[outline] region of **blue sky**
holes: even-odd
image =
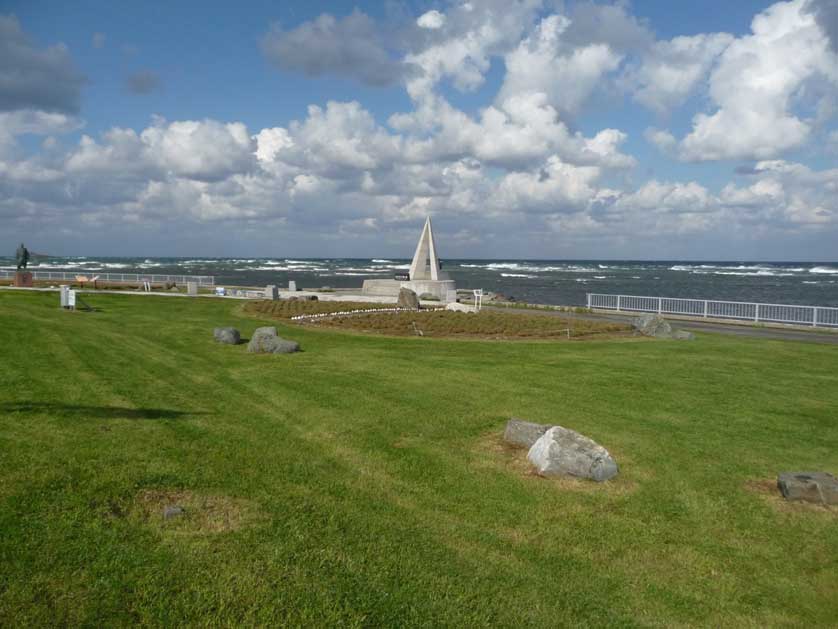
[[[579,2],[473,0],[469,2],[248,3],[246,9],[232,3],[5,3],[0,12],[0,58],[0,125],[0,246],[10,250],[21,238],[55,254],[374,256],[404,255],[426,215],[432,215],[448,256],[834,260],[838,232],[838,43],[838,0],[791,0],[787,2]]]

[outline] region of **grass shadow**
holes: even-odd
[[[182,411],[169,409],[151,408],[132,408],[116,406],[95,406],[34,402],[0,403],[0,413],[37,414],[51,414],[63,416],[73,416],[86,418],[109,419],[123,418],[137,420],[170,419],[177,419],[191,415],[206,415],[206,412]]]

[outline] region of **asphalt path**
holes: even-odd
[[[712,333],[753,338],[838,345],[838,332],[816,331],[808,331],[789,328],[761,327],[700,321],[694,321],[678,319],[667,319],[674,328],[693,332]],[[517,314],[533,314],[549,316],[558,316],[593,321],[608,321],[626,323],[631,323],[638,315],[594,314],[582,314],[562,311],[484,306],[484,309]]]

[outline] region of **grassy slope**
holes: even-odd
[[[246,337],[261,322],[237,317],[230,301],[96,295],[97,314],[61,312],[56,294],[0,294],[0,624],[273,623],[333,625],[519,626],[592,625],[825,625],[838,618],[838,515],[823,509],[785,509],[745,487],[750,479],[769,479],[784,469],[838,469],[838,354],[834,347],[701,336],[696,342],[595,341],[575,343],[492,343],[362,337],[294,328],[290,334],[306,351],[293,356],[256,356],[211,342],[214,325],[237,325]],[[494,440],[510,415],[573,427],[606,445],[621,465],[621,475],[605,485],[547,481],[522,473],[524,452],[510,457]],[[246,501],[259,514],[238,530],[213,534],[136,516],[135,503],[144,490],[182,490]]]

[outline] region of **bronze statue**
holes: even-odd
[[[29,252],[22,242],[17,250],[16,254],[17,260],[17,270],[26,269],[27,267],[30,256]]]

